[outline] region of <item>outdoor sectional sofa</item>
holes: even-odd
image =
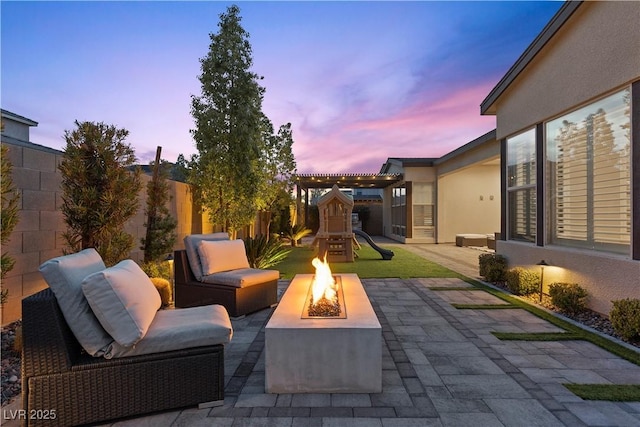
[[[249,268],[243,240],[229,240],[226,233],[187,235],[184,240],[186,249],[175,251],[174,258],[176,307],[192,307],[209,304],[219,304],[225,307],[231,317],[237,317],[272,306],[277,303],[277,285],[280,273],[276,270]]]
[[[68,426],[94,424],[116,419],[189,406],[207,407],[221,405],[224,400],[224,346],[231,339],[232,329],[228,315],[222,306],[210,306],[181,310],[175,309],[161,310],[151,289],[131,260],[124,261],[107,270],[96,252],[91,249],[47,261],[39,268],[50,287],[24,299],[22,303],[23,350],[22,357],[22,401],[25,414],[22,425],[37,426]],[[145,331],[138,330],[144,319],[136,311],[139,302],[148,307],[151,319]],[[129,308],[105,305],[104,298],[109,299],[115,292]],[[118,311],[117,322],[105,320],[104,316],[111,316]],[[143,301],[133,301],[129,296],[142,297],[147,292]]]

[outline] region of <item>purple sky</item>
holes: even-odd
[[[388,157],[439,157],[496,127],[494,116],[480,116],[479,104],[561,6],[561,2],[239,2],[243,26],[250,34],[255,72],[265,77],[261,83],[266,89],[263,110],[277,128],[288,121],[293,125],[294,149],[299,173],[377,172]],[[1,2],[1,108],[39,122],[31,131],[31,142],[63,150],[65,130],[73,130],[74,120],[104,122],[130,131],[127,142],[133,146],[141,163],[153,160],[157,146],[163,146],[162,158],[174,162],[179,152],[188,157],[196,151],[189,130],[194,127],[190,112],[190,96],[200,94],[200,60],[208,51],[210,32],[218,32],[219,15],[232,3],[218,2]]]

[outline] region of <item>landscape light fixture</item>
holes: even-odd
[[[540,284],[539,301],[542,302],[543,294],[544,273],[544,267],[547,266],[551,266],[544,260],[542,260],[535,265],[540,265],[541,269]]]
[[[164,260],[164,261],[168,262],[169,268],[169,272],[170,276],[169,280],[171,285],[172,298],[175,302],[175,290],[174,269],[174,257],[173,253],[169,253]]]

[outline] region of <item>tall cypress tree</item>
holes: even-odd
[[[147,217],[145,238],[141,239],[142,244],[141,248],[144,252],[144,262],[161,261],[168,253],[172,252],[177,236],[175,230],[177,226],[177,220],[171,216],[167,203],[171,201],[170,188],[167,179],[169,175],[170,164],[160,159],[161,147],[158,147],[155,161],[153,164],[153,173],[152,178],[147,185],[147,200],[145,213]]]
[[[226,13],[221,14],[217,34],[211,33],[209,51],[201,61],[201,96],[192,96],[191,112],[196,126],[191,132],[199,154],[194,157],[194,169],[190,180],[203,206],[209,214],[211,222],[223,226],[234,238],[237,230],[253,221],[257,211],[257,192],[260,184],[259,157],[261,134],[262,102],[264,90],[257,81],[262,78],[251,71],[252,63],[252,50],[249,40],[249,35],[240,24],[239,8],[234,5],[228,8]]]

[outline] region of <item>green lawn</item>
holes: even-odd
[[[434,277],[449,278],[462,276],[438,264],[433,263],[406,250],[394,246],[392,249],[395,255],[391,260],[382,260],[381,255],[364,243],[361,249],[357,251],[358,256],[353,263],[329,263],[333,273],[355,273],[361,278],[413,278],[420,277],[425,278]],[[297,274],[306,273],[314,273],[315,270],[310,261],[316,256],[316,250],[307,246],[294,248],[283,262],[273,267],[281,272],[282,278],[291,279]]]
[[[628,385],[604,384],[562,384],[582,399],[589,400],[624,401],[639,402],[640,400],[640,385],[636,385],[632,384]]]

